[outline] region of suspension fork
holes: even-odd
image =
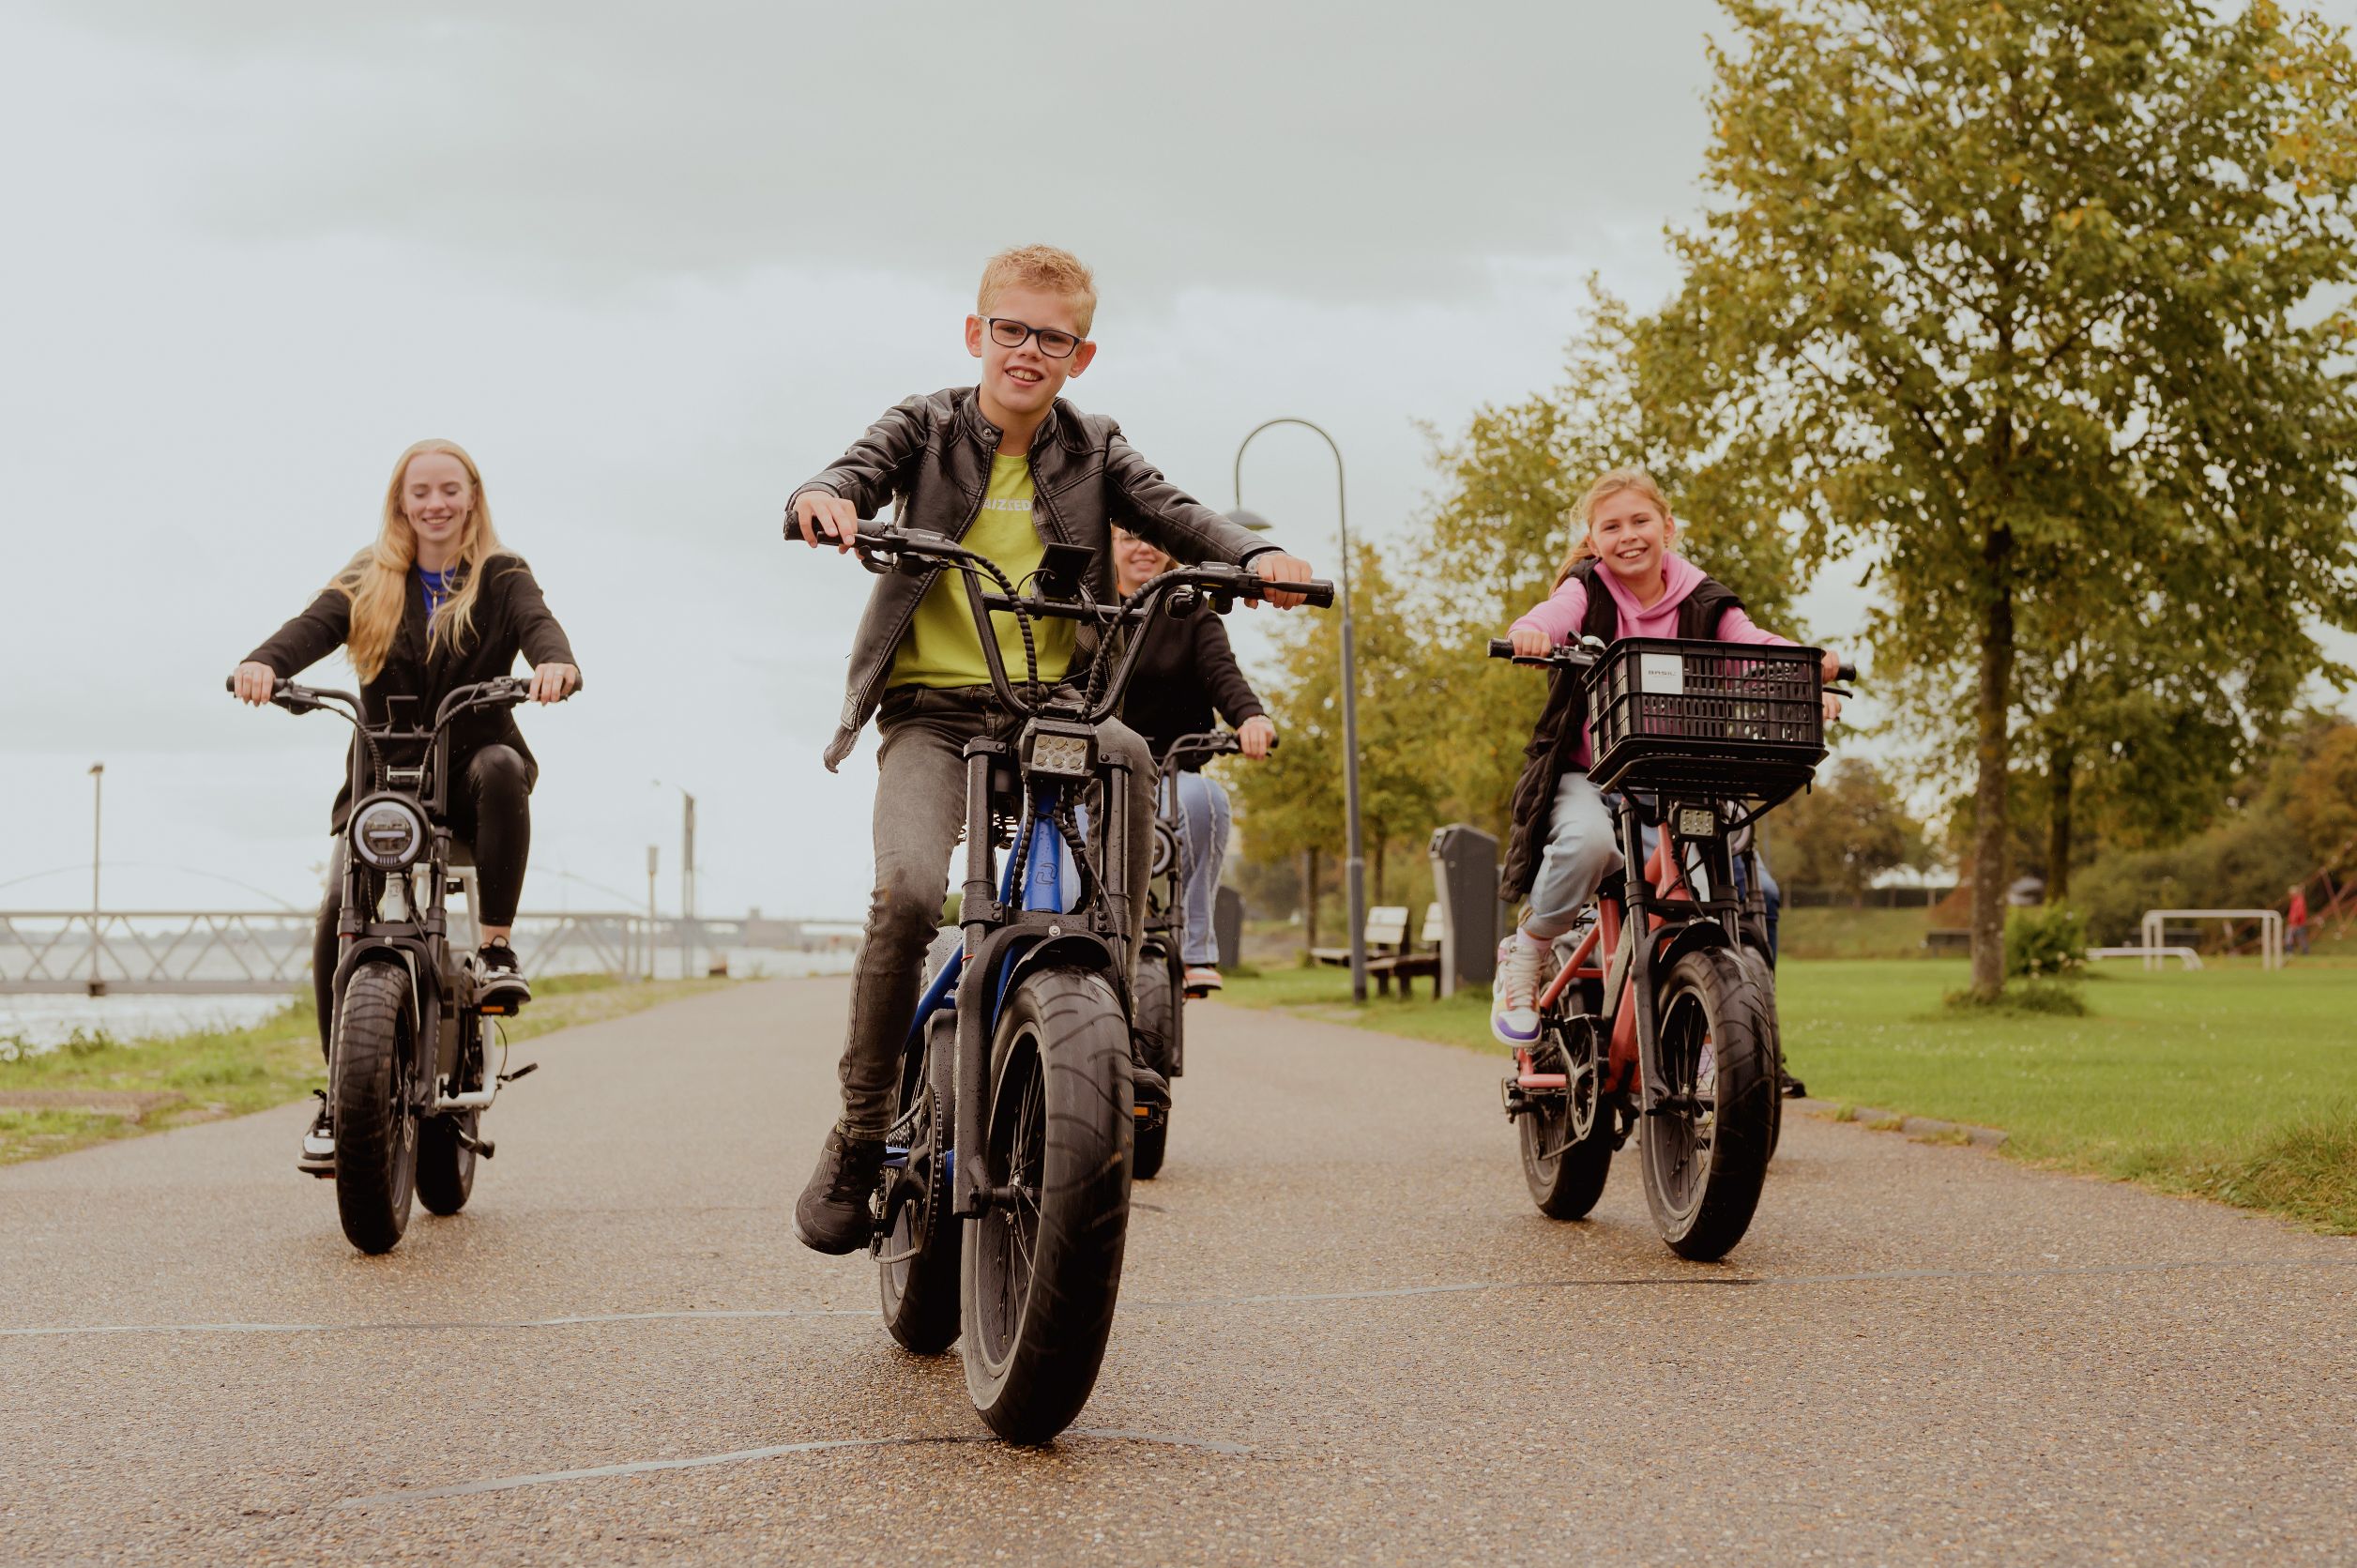
[[[997,1179],[988,1171],[983,1105],[988,1050],[983,1020],[988,965],[978,961],[986,936],[999,921],[995,883],[990,784],[993,764],[1006,750],[1001,743],[979,738],[966,745],[966,873],[960,913],[966,959],[955,992],[955,1104],[953,1110],[953,1213],[960,1216],[981,1212],[981,1196]]]

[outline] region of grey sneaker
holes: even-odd
[[[1499,946],[1493,987],[1492,1025],[1494,1039],[1510,1047],[1533,1045],[1541,1034],[1537,1000],[1541,983],[1541,953],[1515,935],[1510,936]]]

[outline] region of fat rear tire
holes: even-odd
[[[431,1213],[445,1217],[457,1214],[469,1200],[478,1159],[477,1153],[459,1139],[461,1131],[470,1139],[478,1133],[479,1111],[447,1113],[425,1120],[419,1131],[416,1183],[418,1200]]]
[[[952,1214],[948,1165],[942,1155],[953,1123],[955,1011],[945,1009],[927,1023],[924,1049],[905,1069],[901,1108],[905,1123],[909,1110],[920,1108],[931,1192],[924,1200],[903,1202],[881,1243],[885,1258],[914,1251],[914,1256],[878,1265],[880,1302],[886,1329],[905,1350],[928,1357],[945,1352],[960,1335],[961,1244],[965,1225]]]
[[[1048,967],[1026,975],[1008,1000],[996,1033],[985,1122],[993,1178],[1022,1195],[970,1222],[963,1250],[964,1363],[972,1402],[992,1431],[1015,1443],[1045,1443],[1075,1419],[1093,1388],[1117,1304],[1130,1197],[1133,1119],[1129,1028],[1117,995],[1101,975],[1076,968]]]
[[[1754,1215],[1763,1185],[1778,1114],[1772,996],[1760,984],[1752,961],[1724,948],[1690,952],[1677,961],[1662,989],[1653,1043],[1643,1044],[1645,1082],[1662,1082],[1699,1102],[1696,1110],[1640,1116],[1641,1155],[1649,1207],[1662,1238],[1680,1256],[1714,1261],[1738,1244]],[[1707,1042],[1716,1067],[1710,1094],[1694,1096],[1699,1046]]]
[[[406,971],[395,964],[371,961],[354,969],[347,982],[335,1033],[332,1086],[337,1157],[335,1182],[340,1221],[350,1242],[364,1253],[377,1256],[392,1249],[403,1237],[412,1207],[418,1154],[418,1122],[406,1101],[414,1028]]]
[[[1133,1027],[1142,1058],[1167,1080],[1178,1076],[1179,1030],[1183,1026],[1183,1004],[1167,958],[1149,951],[1140,962],[1135,978]],[[1150,1180],[1158,1175],[1166,1155],[1169,1107],[1150,1123],[1139,1120],[1133,1130],[1133,1179]]]

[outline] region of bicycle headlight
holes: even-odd
[[[1095,759],[1095,736],[1091,729],[1082,726],[1062,727],[1035,723],[1024,737],[1021,752],[1022,763],[1025,772],[1070,778],[1086,778],[1093,774]]]
[[[381,872],[395,872],[412,865],[422,854],[428,838],[423,814],[406,798],[386,795],[364,799],[352,813],[347,834],[354,852],[365,865]]]

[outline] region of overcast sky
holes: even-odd
[[[523,720],[542,764],[526,907],[604,906],[643,895],[646,845],[661,844],[665,906],[677,891],[677,784],[699,796],[703,911],[852,915],[865,904],[873,744],[830,776],[820,766],[866,575],[779,542],[783,497],[900,396],[971,380],[959,335],[981,259],[1013,242],[1065,244],[1098,270],[1100,359],[1069,395],[1108,414],[1182,486],[1224,508],[1238,438],[1274,414],[1318,419],[1346,454],[1353,526],[1391,535],[1418,512],[1432,481],[1418,420],[1452,430],[1477,406],[1549,385],[1592,273],[1643,307],[1672,286],[1662,230],[1696,209],[1708,4],[1469,3],[886,5],[528,3],[356,8],[277,0],[18,2],[0,13],[0,134],[10,147],[9,241],[0,257],[0,394],[10,602],[0,641],[0,908],[86,902],[90,761],[105,760],[110,906],[312,904],[343,738],[334,721],[234,708],[220,678],[371,536],[393,457],[423,435],[456,438],[479,458],[503,537],[529,558],[579,652],[584,696]],[[1306,433],[1271,432],[1247,461],[1244,498],[1321,569],[1334,564],[1331,464]],[[1810,603],[1829,638],[1855,608],[1835,591]]]

